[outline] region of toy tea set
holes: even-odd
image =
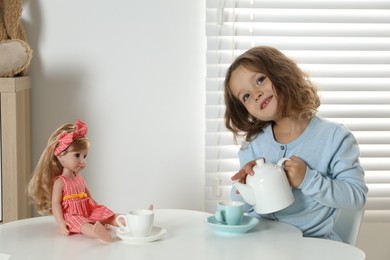
[[[126,214],[117,216],[116,221],[119,227],[116,231],[117,236],[121,239],[127,242],[132,243],[143,243],[152,242],[157,240],[163,237],[167,232],[164,228],[153,226],[154,220],[154,211],[150,209],[137,209],[135,210],[131,210]]]
[[[253,167],[254,175],[247,175],[246,184],[236,182],[233,184],[240,193],[245,202],[253,206],[255,212],[259,214],[265,214],[275,212],[285,208],[294,202],[292,191],[283,168],[283,163],[289,159],[285,158],[280,159],[277,164],[265,163],[264,157],[256,160],[256,165]],[[214,215],[207,218],[206,221],[208,225],[218,232],[233,233],[244,233],[256,226],[259,221],[258,219],[244,214],[244,203],[237,201],[228,201],[226,202],[221,202],[217,205],[217,209]]]
[[[265,214],[275,212],[285,208],[294,202],[294,197],[283,168],[283,163],[289,159],[284,158],[278,161],[277,164],[265,163],[265,159],[261,158],[256,161],[256,166],[253,167],[254,175],[247,175],[246,184],[236,182],[233,184],[240,193],[245,202],[253,206],[255,212],[259,214]],[[154,218],[154,211],[149,209],[141,209],[139,210],[131,210],[126,214],[122,215],[118,215],[116,221],[119,227],[116,231],[119,238],[130,243],[145,243],[155,241],[163,237],[168,232],[163,228],[153,226]],[[218,203],[216,213],[206,219],[206,222],[214,231],[233,234],[246,233],[257,225],[259,221],[256,217],[249,216],[244,213],[244,203],[239,201],[226,201]]]

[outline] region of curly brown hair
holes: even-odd
[[[250,141],[255,136],[266,126],[272,122],[262,121],[253,117],[244,106],[232,93],[229,86],[230,79],[233,71],[242,66],[252,71],[261,73],[268,77],[272,83],[278,102],[278,111],[282,117],[292,117],[300,119],[310,119],[315,115],[320,104],[320,99],[318,95],[316,86],[310,81],[306,73],[303,72],[294,61],[275,48],[267,46],[261,46],[250,49],[241,55],[231,64],[226,73],[224,85],[224,95],[226,108],[225,115],[225,124],[228,129],[232,131],[235,137],[242,135],[245,136],[246,141]]]

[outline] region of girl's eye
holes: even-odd
[[[250,95],[248,94],[244,94],[242,97],[243,102],[245,102],[249,99]]]
[[[259,85],[261,85],[266,78],[266,76],[260,76],[257,80],[256,84]]]
[[[76,158],[79,158],[80,156],[79,152],[78,154],[77,152],[75,155]]]
[[[86,153],[84,156],[84,160],[87,156],[87,155]]]

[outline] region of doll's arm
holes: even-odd
[[[85,187],[85,192],[87,193],[88,197],[92,198],[91,194],[88,188],[89,187]]]
[[[86,186],[85,189],[85,191],[90,199],[95,203],[97,204],[97,202],[93,199],[89,190]]]
[[[62,204],[61,206],[62,198],[62,193],[64,185],[62,181],[59,179],[57,179],[54,184],[53,188],[52,199],[52,206],[53,216],[54,216],[57,223],[59,225],[60,233],[64,235],[69,235],[69,231],[67,227],[70,225],[64,220],[63,215]]]

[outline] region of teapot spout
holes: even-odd
[[[245,201],[246,202],[251,205],[254,206],[256,203],[256,199],[255,194],[252,188],[252,187],[249,186],[245,184],[238,182],[233,183],[233,184],[240,193],[240,194]]]

